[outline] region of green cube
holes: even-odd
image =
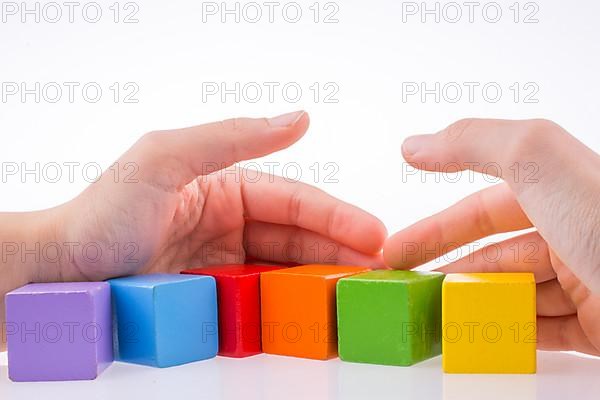
[[[338,345],[340,358],[345,361],[389,365],[407,366],[441,354],[441,287],[445,275],[441,273],[391,270],[378,270],[342,278],[337,282]]]

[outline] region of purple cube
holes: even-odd
[[[12,381],[46,381],[95,379],[113,360],[110,285],[105,282],[71,282],[66,283],[30,284],[8,293],[5,298],[6,310],[6,332],[8,352],[9,376]]]

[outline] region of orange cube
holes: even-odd
[[[337,281],[341,278],[371,270],[366,267],[326,265],[315,264],[283,269],[262,273],[261,280],[262,349],[266,353],[324,360],[337,356],[336,286]]]

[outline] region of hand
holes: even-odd
[[[308,115],[302,111],[268,119],[235,119],[188,128],[150,133],[141,138],[116,164],[79,196],[56,211],[58,242],[75,243],[79,245],[71,260],[60,265],[60,280],[101,280],[122,275],[157,272],[177,273],[183,268],[225,263],[242,263],[249,257],[277,263],[292,262],[304,263],[319,262],[382,266],[380,251],[387,232],[382,223],[362,210],[338,200],[313,187],[263,173],[247,172],[230,166],[239,161],[260,157],[289,146],[303,136],[309,124]]]
[[[522,121],[467,119],[453,124],[439,133],[408,138],[403,145],[403,156],[414,167],[431,171],[443,171],[446,164],[494,175],[503,179],[503,183],[473,194],[441,213],[425,219],[390,237],[384,245],[384,257],[387,264],[397,268],[411,268],[443,255],[420,251],[404,253],[407,243],[417,244],[422,249],[452,249],[491,235],[536,227],[535,231],[520,235],[496,245],[499,255],[490,261],[485,248],[439,269],[444,272],[534,272],[537,283],[538,345],[540,349],[571,350],[600,355],[600,198],[600,157],[556,124],[543,120]],[[523,249],[538,248],[532,257]],[[515,248],[521,249],[521,257],[515,258]]]

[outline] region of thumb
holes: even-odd
[[[121,159],[134,164],[137,169],[136,178],[142,181],[151,183],[169,190],[174,190],[187,184],[199,176],[220,170],[240,161],[261,157],[287,147],[301,138],[308,128],[309,122],[308,114],[302,110],[270,118],[237,118],[181,129],[151,132],[142,137]]]

